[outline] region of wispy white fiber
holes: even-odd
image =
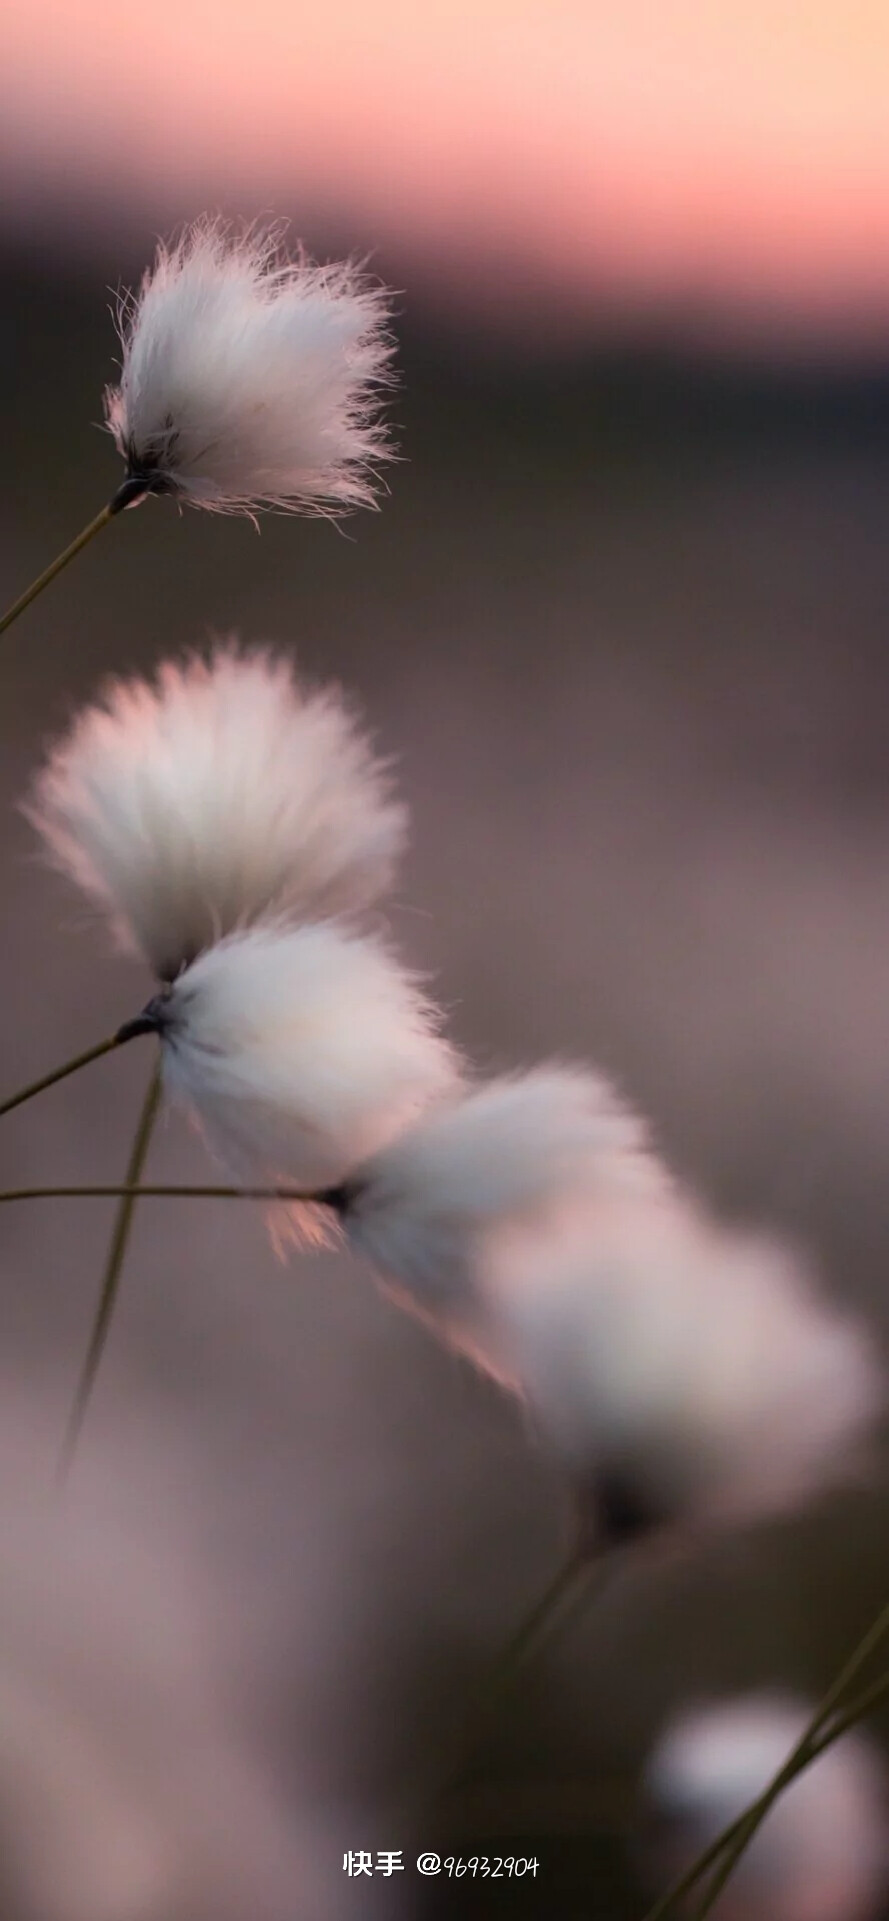
[[[560,1224],[497,1235],[486,1247],[476,1279],[499,1373],[512,1373],[526,1393],[545,1436],[582,1481],[618,1484],[642,1512],[719,1524],[750,1521],[786,1508],[862,1467],[865,1439],[885,1403],[885,1376],[867,1331],[857,1318],[821,1297],[797,1255],[776,1241],[724,1231],[679,1197],[640,1201],[612,1198],[569,1206]]]
[[[252,511],[261,506],[292,512],[334,514],[374,503],[377,466],[392,455],[378,402],[391,377],[388,296],[355,264],[315,265],[300,252],[287,256],[282,228],[238,230],[209,217],[190,226],[173,246],[161,245],[137,295],[121,304],[122,369],[120,383],[105,390],[106,420],[132,479],[198,507],[223,512]]]
[[[723,1921],[861,1921],[874,1921],[889,1890],[889,1800],[886,1768],[870,1737],[857,1729],[832,1746],[784,1791],[738,1864],[714,1912]],[[791,1753],[815,1709],[790,1697],[756,1694],[686,1710],[664,1731],[650,1758],[643,1781],[647,1810],[657,1823],[668,1872],[681,1870],[761,1793]]]
[[[346,1233],[389,1284],[489,1372],[525,1397],[540,1433],[582,1488],[619,1490],[620,1505],[641,1516],[735,1523],[791,1506],[824,1483],[857,1470],[859,1450],[884,1401],[884,1373],[859,1320],[822,1299],[798,1257],[775,1241],[723,1231],[674,1185],[646,1146],[644,1131],[602,1080],[567,1070],[545,1069],[439,1101],[353,1176],[345,1218]]]
[[[27,810],[57,866],[67,872],[109,918],[120,947],[144,957],[160,979],[171,979],[213,941],[269,912],[296,920],[362,909],[388,886],[405,839],[406,811],[392,799],[387,775],[337,690],[303,691],[288,659],[267,650],[241,651],[229,643],[202,657],[161,666],[154,681],[113,680],[53,749],[36,782]]]
[[[261,927],[228,938],[204,952],[158,1002],[166,1090],[197,1117],[211,1145],[236,1169],[252,1170],[265,1180],[314,1189],[341,1182],[358,1161],[375,1151],[418,1114],[424,1102],[450,1088],[457,1070],[452,1050],[438,1032],[436,1014],[416,983],[377,940],[344,932],[331,923],[293,929]]]
[[[412,1290],[427,1307],[466,1295],[483,1237],[506,1223],[549,1219],[573,1193],[595,1194],[603,1190],[659,1191],[668,1179],[648,1147],[645,1128],[601,1075],[551,1065],[454,1092],[452,1099],[436,1104],[354,1177],[355,1197],[346,1222],[351,1239],[387,1274]]]

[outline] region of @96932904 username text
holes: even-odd
[[[518,1856],[442,1856],[434,1850],[420,1852],[415,1861],[416,1870],[423,1876],[445,1875],[451,1878],[471,1877],[498,1879],[536,1877],[539,1865],[537,1858]],[[388,1877],[406,1868],[402,1850],[387,1850],[374,1854],[368,1851],[349,1850],[343,1858],[343,1869],[351,1878],[361,1875],[372,1877],[376,1873]]]

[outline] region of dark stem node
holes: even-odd
[[[119,1045],[140,1036],[153,1033],[160,1035],[166,1026],[169,1018],[167,1004],[168,996],[162,993],[153,997],[139,1015],[121,1025],[117,1031],[115,1039]]]
[[[350,1184],[345,1182],[321,1191],[314,1197],[317,1203],[326,1207],[342,1218],[348,1213],[356,1197],[356,1189]]]

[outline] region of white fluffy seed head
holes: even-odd
[[[504,1223],[547,1220],[571,1193],[595,1194],[604,1186],[632,1192],[660,1191],[667,1178],[647,1146],[643,1127],[603,1077],[554,1065],[464,1090],[435,1105],[354,1177],[355,1198],[346,1222],[351,1237],[385,1275],[414,1292],[426,1307],[444,1306],[471,1291],[474,1266],[482,1238]]]
[[[477,1279],[486,1336],[498,1374],[508,1374],[525,1391],[545,1436],[581,1482],[620,1487],[637,1512],[716,1524],[746,1522],[795,1505],[818,1488],[863,1469],[866,1436],[885,1404],[885,1377],[868,1333],[857,1320],[820,1297],[796,1255],[775,1242],[721,1231],[677,1196],[634,1198],[613,1196],[567,1209],[560,1224],[501,1233],[487,1242]]]
[[[314,265],[299,252],[291,259],[283,250],[283,228],[237,230],[208,217],[188,228],[173,246],[161,245],[136,297],[121,302],[119,321],[123,350],[121,382],[105,391],[106,420],[131,477],[145,482],[145,491],[166,492],[191,505],[221,512],[252,511],[261,506],[302,513],[336,514],[373,503],[376,490],[375,468],[392,454],[379,414],[380,395],[392,379],[388,297],[353,263]]]
[[[352,1242],[373,1261],[383,1279],[490,1373],[525,1397],[542,1434],[583,1489],[607,1491],[631,1515],[736,1524],[794,1505],[810,1491],[859,1467],[867,1432],[885,1403],[885,1376],[863,1327],[819,1298],[797,1257],[773,1241],[721,1231],[678,1190],[647,1148],[643,1128],[600,1078],[548,1068],[439,1100],[352,1176],[346,1226]]]
[[[238,1173],[253,1173],[264,1182],[314,1190],[339,1184],[357,1162],[378,1149],[413,1118],[426,1101],[451,1086],[457,1071],[452,1051],[437,1031],[437,1015],[418,987],[378,941],[322,924],[295,929],[260,927],[230,937],[203,953],[163,996],[161,1036],[165,1087],[198,1119],[210,1143]]]
[[[405,839],[406,811],[392,799],[386,773],[336,690],[303,691],[287,658],[262,650],[240,652],[231,643],[180,664],[164,664],[153,681],[113,681],[52,750],[26,809],[54,860],[108,916],[120,947],[143,956],[161,980],[170,980],[213,941],[269,913],[297,920],[362,909],[388,886]]]
[[[867,1735],[857,1729],[830,1748],[785,1790],[742,1857],[714,1914],[730,1921],[873,1921],[889,1889],[889,1801],[885,1765]],[[665,1854],[667,1874],[680,1871],[760,1794],[790,1755],[815,1710],[791,1697],[757,1694],[686,1710],[665,1730],[648,1760],[643,1785],[647,1813],[656,1821],[660,1841],[654,1855]]]

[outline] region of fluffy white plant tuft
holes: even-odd
[[[120,947],[143,956],[160,979],[170,980],[211,942],[265,914],[313,918],[363,908],[389,885],[406,833],[406,811],[392,799],[387,775],[336,690],[303,691],[288,660],[267,650],[242,651],[230,643],[201,658],[163,665],[153,681],[113,681],[55,746],[35,785],[27,811],[53,858],[109,917]]]
[[[346,1224],[351,1238],[383,1272],[415,1293],[423,1305],[433,1306],[466,1296],[481,1240],[506,1221],[538,1220],[561,1208],[567,1194],[596,1192],[614,1184],[622,1191],[659,1192],[667,1178],[647,1146],[644,1127],[601,1075],[552,1065],[455,1092],[451,1099],[434,1105],[366,1167],[356,1170]]]
[[[121,303],[119,319],[123,356],[120,383],[105,390],[106,418],[135,490],[171,494],[190,505],[221,512],[252,511],[261,505],[292,512],[334,514],[374,503],[377,465],[392,455],[379,414],[379,397],[392,378],[388,296],[353,263],[314,265],[299,251],[291,259],[283,249],[283,228],[235,230],[219,219],[205,218],[188,227],[175,245],[161,245],[137,295]]]
[[[413,1119],[426,1101],[450,1087],[457,1072],[454,1055],[437,1031],[437,1016],[415,982],[377,941],[324,924],[291,929],[264,926],[231,936],[204,952],[153,1005],[160,1030],[165,1088],[197,1118],[210,1143],[235,1170],[255,1172],[264,1181],[315,1190],[340,1183],[351,1168]]]
[[[713,1914],[726,1921],[844,1921],[875,1921],[889,1890],[889,1803],[886,1772],[880,1753],[864,1733],[855,1730],[825,1752],[783,1792],[739,1862]],[[662,1734],[648,1762],[643,1782],[647,1811],[654,1819],[661,1842],[654,1852],[661,1872],[678,1873],[762,1792],[793,1750],[813,1710],[790,1697],[759,1694],[685,1710]]]
[[[628,1514],[667,1519],[684,1515],[706,1524],[743,1523],[794,1506],[807,1495],[862,1468],[866,1435],[885,1403],[885,1375],[864,1325],[820,1296],[796,1254],[774,1241],[722,1231],[679,1195],[635,1199],[613,1196],[567,1206],[560,1224],[503,1232],[487,1242],[477,1276],[478,1296],[497,1371],[512,1376],[527,1395],[542,1431],[582,1484],[613,1490]]]
[[[796,1255],[771,1240],[722,1231],[674,1185],[647,1147],[643,1128],[602,1079],[575,1071],[545,1068],[438,1101],[351,1177],[343,1221],[351,1242],[371,1259],[383,1280],[485,1369],[525,1397],[543,1437],[614,1527],[629,1529],[683,1515],[704,1522],[743,1522],[792,1505],[819,1486],[856,1468],[867,1430],[884,1404],[884,1374],[859,1321],[822,1300]]]

